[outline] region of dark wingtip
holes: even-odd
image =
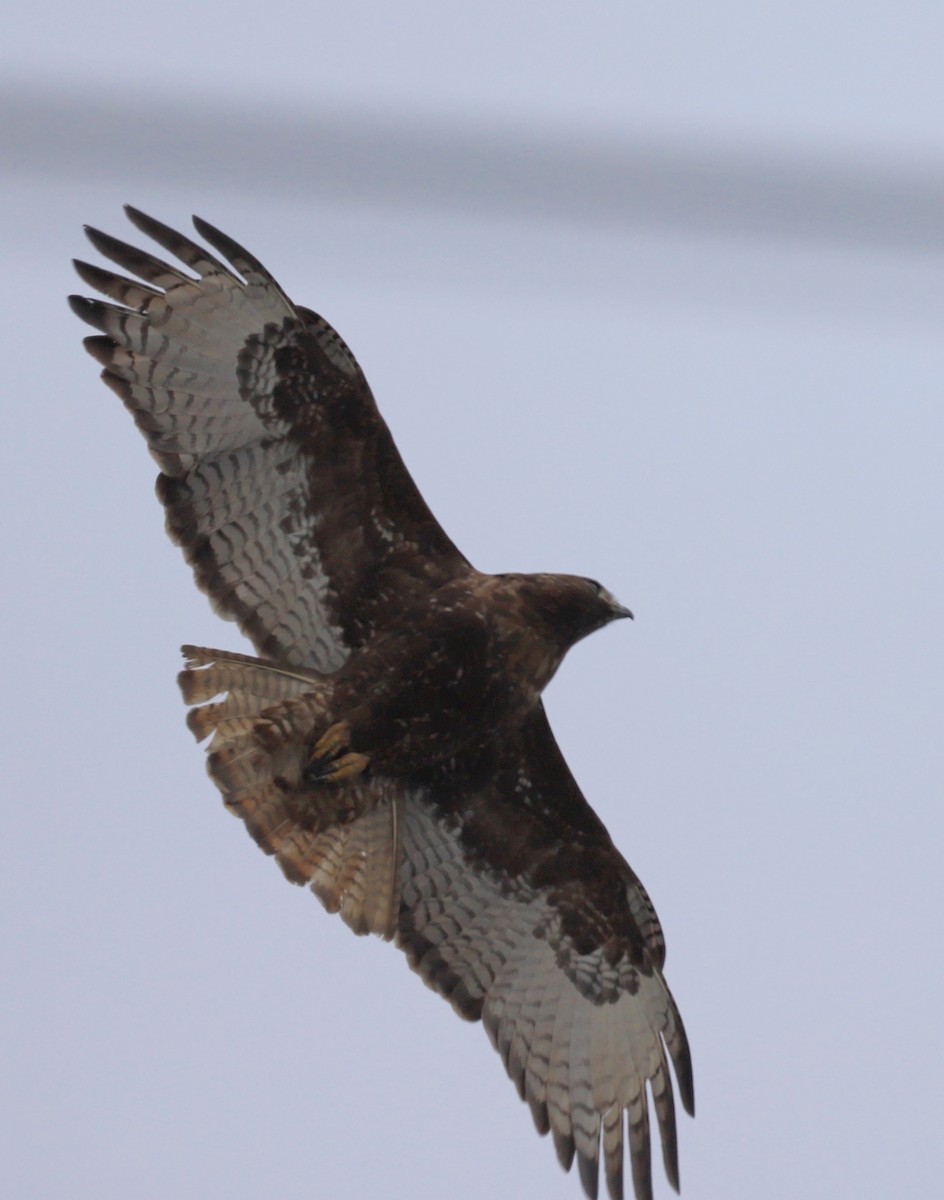
[[[544,1136],[549,1132],[550,1128],[549,1116],[546,1102],[537,1100],[529,1096],[528,1101],[536,1131],[540,1136]]]
[[[552,1127],[552,1136],[559,1163],[565,1172],[570,1172],[575,1152],[575,1144],[572,1136],[561,1133],[556,1129]]]
[[[666,1043],[673,1065],[683,1108],[685,1112],[694,1118],[695,1108],[694,1083],[690,1049],[686,1032],[677,1010],[675,1014],[676,1026],[674,1034]]]
[[[610,1200],[624,1200],[624,1178],[622,1157],[620,1157],[619,1165],[614,1168],[608,1164],[606,1170],[606,1178],[607,1190]]]
[[[684,1109],[691,1117],[695,1117],[695,1102],[693,1078],[690,1061],[686,1061],[684,1070],[680,1071],[676,1063],[676,1078],[678,1082],[681,1101]]]
[[[105,284],[112,278],[111,273],[99,267],[79,259],[73,259],[72,263],[76,272],[85,283],[99,291],[106,292]]]
[[[68,296],[68,303],[73,313],[86,323],[101,330],[101,306],[98,301],[78,295],[73,294]]]
[[[193,214],[191,218],[193,226],[199,235],[234,266],[239,269],[237,264],[241,261],[260,269],[261,265],[236,242],[203,218]]]
[[[196,215],[192,215],[192,222],[199,235],[228,261],[234,268],[245,276],[247,272],[255,274],[280,291],[281,289],[267,268],[253,255],[248,252],[244,247],[210,223]]]
[[[579,1175],[584,1191],[590,1200],[597,1200],[599,1183],[599,1162],[597,1158],[591,1158],[579,1152],[577,1156]]]
[[[128,203],[123,205],[123,210],[125,214],[131,222],[140,228],[148,224],[152,220],[143,211]]]
[[[87,353],[92,357],[102,366],[107,368],[111,365],[114,355],[115,343],[108,335],[87,336],[83,341],[83,346]]]
[[[136,228],[167,248],[165,242],[165,238],[179,239],[180,235],[166,225],[130,204],[124,204],[123,209],[126,216]]]
[[[83,229],[86,236],[93,246],[101,253],[110,258],[115,247],[124,248],[125,244],[108,234],[90,225],[84,225]]]
[[[210,223],[196,214],[192,214],[191,219],[195,229],[202,236],[212,242],[213,236],[221,238],[225,236]]]

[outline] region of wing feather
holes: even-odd
[[[652,1198],[648,1092],[656,1113],[668,1180],[678,1188],[677,1145],[672,1091],[665,1051],[669,1048],[686,1111],[693,1111],[690,1058],[680,1017],[661,973],[665,945],[651,901],[578,791],[540,710],[519,739],[464,775],[462,761],[451,761],[438,777],[433,773],[404,805],[400,923],[396,938],[421,976],[468,1018],[480,1016],[520,1095],[527,1101],[539,1133],[551,1132],[559,1160],[566,1170],[576,1161],[585,1193],[595,1198],[601,1161],[610,1198],[622,1200],[626,1138],[636,1200]],[[463,777],[490,782],[463,787]]]
[[[651,902],[573,782],[540,707],[522,729],[471,756],[454,758],[408,780],[366,775],[343,785],[299,792],[283,782],[299,778],[307,730],[331,721],[331,677],[218,651],[184,648],[189,662],[180,679],[193,733],[210,739],[208,768],[229,806],[293,882],[308,884],[327,909],[339,913],[355,932],[394,936],[414,969],[466,1019],[481,1019],[520,1097],[528,1103],[539,1134],[551,1133],[560,1164],[569,1170],[575,1159],[586,1195],[596,1198],[601,1161],[610,1200],[622,1200],[625,1140],[637,1200],[652,1198],[648,1092],[656,1113],[668,1180],[678,1186],[676,1127],[666,1048],[672,1057],[685,1109],[693,1107],[690,1060],[681,1020],[660,970],[665,946]]]
[[[482,1021],[539,1133],[550,1133],[563,1168],[577,1164],[584,1192],[596,1200],[601,1163],[610,1200],[623,1200],[626,1146],[636,1200],[652,1200],[649,1100],[656,1115],[667,1179],[678,1189],[677,1135],[670,1060],[685,1111],[695,1111],[690,1056],[683,1024],[662,974],[666,946],[653,903],[578,790],[539,706],[522,725],[495,734],[495,740],[399,781],[367,773],[333,787],[309,788],[304,770],[310,730],[331,723],[335,672],[351,654],[437,587],[472,570],[433,518],[402,462],[352,352],[327,321],[293,304],[261,263],[226,235],[195,217],[196,231],[222,256],[130,207],[130,221],[183,264],[186,270],[93,229],[91,243],[128,275],[77,262],[79,275],[106,300],[72,297],[73,310],[99,332],[85,344],[139,425],[162,472],[157,484],[168,528],[219,613],[235,619],[269,661],[189,646],[181,681],[193,734],[208,741],[208,768],[228,807],[293,882],[305,884],[356,932],[395,937],[415,970],[465,1018]]]
[[[85,346],[103,367],[103,377],[132,413],[162,471],[157,491],[166,507],[168,532],[179,543],[218,612],[237,621],[263,655],[329,672],[422,595],[471,568],[431,515],[401,460],[353,354],[329,324],[309,310],[295,306],[261,263],[225,234],[195,217],[196,229],[221,256],[130,206],[125,211],[134,225],[182,263],[187,271],[95,229],[86,230],[95,248],[128,275],[77,261],[79,276],[107,299],[70,298],[75,313],[99,332]]]

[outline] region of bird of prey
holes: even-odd
[[[662,973],[666,945],[652,902],[572,778],[549,725],[540,695],[574,642],[630,612],[592,579],[552,574],[482,574],[472,566],[435,521],[403,463],[352,352],[325,319],[291,301],[265,267],[231,239],[196,217],[195,229],[216,253],[129,206],[128,218],[183,266],[90,228],[94,248],[128,275],[77,261],[80,278],[108,299],[70,298],[75,313],[99,332],[84,343],[142,431],[161,472],[156,482],[168,529],[218,613],[237,622],[261,657],[188,646],[180,680],[192,732],[207,744],[209,773],[229,808],[293,883],[306,885],[355,931],[395,940],[416,972],[466,1019],[482,1020],[540,1134],[550,1133],[565,1171],[576,1158],[586,1195],[596,1197],[601,1155],[609,1196],[622,1200],[625,1145],[637,1200],[652,1197],[649,1116],[654,1109],[668,1181],[678,1189],[677,1140],[670,1058],[684,1110],[695,1110],[690,1055],[681,1019]]]

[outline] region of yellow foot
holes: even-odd
[[[349,752],[322,766],[312,763],[306,770],[306,778],[334,783],[358,775],[365,770],[369,762],[368,756],[354,752]]]
[[[330,761],[338,757],[341,751],[346,748],[350,741],[351,731],[349,722],[343,720],[330,726],[315,744],[312,754],[312,764],[323,761]]]
[[[350,724],[346,721],[340,721],[331,726],[315,744],[311,757],[303,772],[303,778],[307,784],[326,781],[337,782],[359,774],[365,770],[369,761],[368,756],[354,752],[343,753],[349,744],[351,733]]]

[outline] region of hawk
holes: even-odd
[[[191,731],[207,744],[209,773],[228,807],[292,882],[307,886],[354,930],[396,941],[414,970],[467,1020],[481,1019],[540,1134],[550,1133],[565,1171],[576,1161],[587,1196],[597,1196],[600,1157],[611,1200],[622,1199],[625,1144],[637,1200],[651,1198],[649,1101],[657,1119],[667,1180],[678,1189],[677,1140],[670,1058],[685,1111],[695,1111],[690,1053],[680,1016],[662,973],[666,945],[652,902],[572,778],[546,718],[540,695],[573,643],[616,619],[633,615],[596,581],[562,574],[480,574],[439,527],[404,466],[355,357],[323,318],[291,301],[265,267],[230,238],[196,217],[195,230],[219,255],[129,206],[131,222],[184,266],[87,228],[94,247],[129,275],[77,261],[78,275],[108,300],[71,297],[74,312],[99,332],[84,343],[142,431],[161,472],[156,483],[168,527],[219,615],[235,620],[261,657],[188,646],[180,679]]]

